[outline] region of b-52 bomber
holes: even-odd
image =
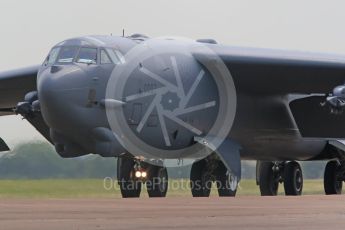
[[[235,196],[238,184],[241,178],[241,160],[257,160],[257,181],[262,195],[271,196],[277,195],[279,184],[283,183],[286,195],[301,195],[303,187],[303,175],[299,161],[327,160],[324,176],[325,194],[340,194],[345,176],[345,131],[342,127],[345,122],[345,56],[276,50],[225,46],[212,39],[190,40],[170,37],[150,38],[139,33],[129,36],[88,36],[69,39],[59,43],[53,47],[41,65],[18,69],[0,73],[0,115],[20,114],[38,130],[55,148],[57,153],[65,159],[90,154],[118,158],[117,177],[123,197],[140,197],[142,185],[146,185],[149,197],[165,197],[168,189],[168,174],[167,167],[185,162],[191,162],[190,185],[193,197],[209,197],[212,182],[216,182],[219,196]],[[10,150],[3,140],[0,146],[2,151]]]

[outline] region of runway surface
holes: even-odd
[[[146,198],[138,199],[35,199],[28,200],[24,199],[0,199],[0,230],[18,229],[35,230],[42,229],[59,230],[80,229],[84,230],[93,229],[209,229],[330,229],[345,229],[345,196],[319,196],[286,197],[282,196],[274,197],[249,197],[245,196],[233,198],[160,198],[150,199]]]

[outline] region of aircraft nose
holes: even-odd
[[[52,66],[47,68],[40,72],[38,76],[38,90],[42,92],[51,91],[61,90],[65,90],[77,87],[86,87],[83,85],[83,81],[80,81],[80,77],[84,77],[84,72],[78,66],[72,65],[66,66]]]
[[[38,76],[38,82],[37,87],[38,91],[38,95],[41,107],[41,111],[44,118],[46,122],[52,125],[52,123],[58,123],[60,118],[64,116],[67,110],[73,109],[72,104],[78,104],[82,103],[80,98],[85,94],[81,91],[88,89],[88,81],[85,81],[85,73],[77,66],[69,65],[71,66],[52,66],[45,69],[40,72]]]

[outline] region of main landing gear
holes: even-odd
[[[141,192],[142,186],[144,184],[146,184],[147,190],[149,197],[165,197],[168,189],[168,175],[167,168],[154,165],[150,165],[143,162],[136,161],[135,159],[129,158],[122,157],[118,158],[117,169],[118,184],[119,184],[121,192],[123,198],[132,198],[139,197]]]
[[[221,160],[209,158],[206,158],[193,163],[190,176],[190,182],[191,190],[193,197],[207,197],[210,195],[212,184],[212,182],[216,182],[219,197],[234,197],[236,194],[238,183],[237,177],[236,177],[228,171],[226,167]]]
[[[285,162],[278,162],[262,161],[257,164],[257,173],[258,175],[257,180],[260,190],[262,196],[276,196],[278,192],[279,184],[284,182],[284,186],[285,194],[292,196],[297,196],[302,194],[303,184],[303,179],[302,170],[299,163],[295,161]]]
[[[345,165],[343,161],[342,163],[337,160],[332,160],[327,163],[324,174],[324,190],[326,195],[330,195],[341,194],[342,192],[343,182],[345,178],[345,169],[344,165]]]
[[[303,180],[302,171],[300,166],[298,162],[293,161],[289,162],[276,162],[262,161],[257,164],[257,180],[260,190],[262,196],[273,196],[277,195],[278,189],[280,183],[284,183],[284,189],[286,195],[301,195],[303,187]],[[324,174],[324,190],[326,195],[334,195],[342,193],[343,182],[345,181],[345,160],[332,160],[327,163]]]

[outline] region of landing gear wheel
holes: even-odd
[[[238,184],[238,180],[237,177],[227,170],[227,169],[223,162],[220,161],[218,166],[216,175],[217,183],[218,195],[221,197],[234,197],[236,194]]]
[[[272,162],[262,162],[260,163],[259,180],[259,184],[261,196],[276,196],[278,192],[279,184],[279,182],[278,173],[274,171],[274,163]]]
[[[121,193],[123,198],[136,198],[140,196],[141,190],[142,182],[136,179],[134,165],[135,167],[135,161],[131,159],[127,158],[118,158],[117,165],[117,173],[118,183],[120,187]]]
[[[207,162],[204,160],[199,160],[201,161],[194,162],[191,169],[190,180],[191,191],[194,198],[195,197],[208,197],[210,194],[212,184],[211,175],[207,170]]]
[[[329,161],[326,166],[324,174],[324,190],[326,195],[340,194],[342,193],[343,181],[340,179],[339,178],[338,174],[341,166],[339,162],[337,161]]]
[[[292,162],[288,162],[285,164],[284,173],[284,184],[285,194],[289,196],[298,196],[302,194],[303,184],[303,179],[302,170],[299,163],[295,161],[290,161]]]
[[[168,189],[168,173],[166,168],[165,167],[153,166],[153,165],[149,167],[148,177],[149,176],[148,180],[146,183],[147,190],[149,197],[165,197]]]

